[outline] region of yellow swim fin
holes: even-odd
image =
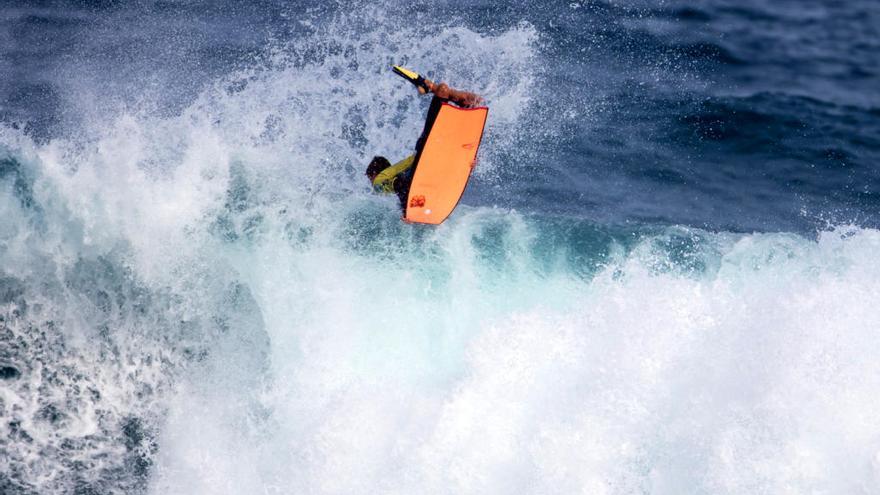
[[[409,70],[400,66],[395,65],[391,67],[395,73],[399,75],[416,86],[422,94],[429,92],[429,90],[425,78],[416,72]]]

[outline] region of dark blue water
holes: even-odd
[[[556,121],[563,131],[551,139],[537,139],[541,163],[519,163],[518,171],[552,167],[547,173],[539,173],[540,188],[524,191],[525,207],[616,222],[628,221],[681,223],[725,230],[766,230],[805,231],[829,221],[876,225],[877,195],[878,106],[877,5],[829,5],[799,2],[769,8],[761,4],[745,6],[738,2],[689,5],[672,1],[663,7],[624,8],[595,4],[564,8],[530,16],[547,36],[547,74],[539,90],[544,120]],[[521,183],[514,174],[503,180]]]
[[[554,4],[546,9],[473,3],[450,14],[446,5],[385,6],[391,18],[405,24],[452,17],[455,22],[486,34],[527,21],[539,34],[540,55],[534,68],[538,78],[527,112],[535,133],[521,131],[517,147],[499,151],[510,155],[491,188],[478,182],[468,197],[470,204],[493,204],[528,211],[584,218],[602,223],[641,222],[695,225],[715,230],[809,232],[833,222],[878,225],[878,125],[880,62],[877,57],[880,8],[874,3],[795,2],[773,5],[714,2],[610,5],[599,2]],[[348,6],[286,5],[281,2],[250,2],[244,5],[201,2],[54,2],[17,2],[3,13],[2,120],[24,126],[37,140],[75,132],[83,110],[151,105],[171,114],[190,103],[205,86],[233,70],[261,66],[267,52],[307,31],[302,18],[318,27]]]
[[[880,3],[873,1],[550,2],[540,5],[487,2],[372,2],[15,0],[0,7],[0,493],[877,493],[880,489],[878,316],[872,311],[880,296]],[[486,97],[491,112],[478,168],[456,213],[439,229],[403,224],[393,200],[372,195],[361,174],[375,153],[397,160],[410,152],[428,104],[388,70],[396,62]]]

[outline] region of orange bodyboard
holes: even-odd
[[[458,204],[466,186],[475,162],[488,113],[488,108],[484,107],[469,109],[460,108],[444,102],[441,106],[434,122],[427,136],[418,161],[415,165],[415,170],[407,199],[404,220],[415,223],[440,224],[448,217]]]

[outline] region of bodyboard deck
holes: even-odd
[[[404,220],[411,223],[440,224],[450,215],[457,205],[465,189],[474,165],[488,113],[488,107],[462,108],[443,102],[428,132],[422,149],[414,166],[415,170],[407,199]]]

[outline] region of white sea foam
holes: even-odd
[[[472,243],[488,213],[468,212],[460,218],[455,235],[438,241],[443,251],[430,267],[381,263],[329,249],[304,255],[289,251],[254,254],[250,286],[264,315],[271,344],[271,369],[260,389],[194,394],[189,388],[173,402],[174,413],[163,431],[154,487],[156,492],[306,491],[320,493],[410,492],[451,493],[623,493],[870,492],[877,484],[878,437],[876,393],[880,388],[878,317],[872,307],[880,294],[877,265],[871,259],[880,244],[880,232],[855,229],[823,233],[817,242],[784,235],[745,236],[719,240],[719,270],[701,275],[659,271],[638,251],[611,264],[590,281],[558,273],[537,276],[528,256],[528,236],[508,240],[526,254],[505,264],[505,277],[478,277]],[[286,260],[261,264],[258,259]]]

